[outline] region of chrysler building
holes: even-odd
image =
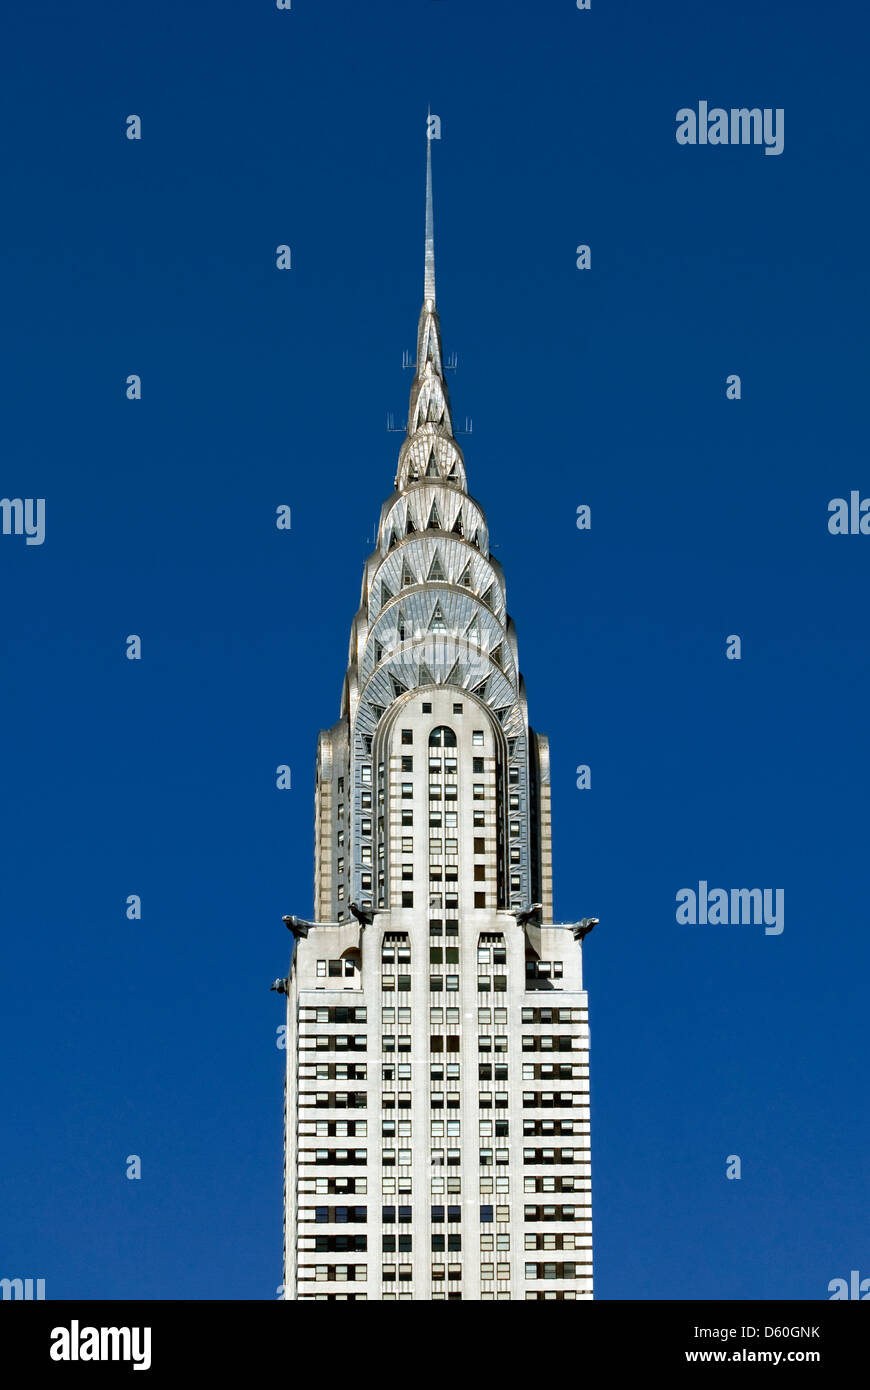
[[[571,1300],[592,1298],[587,994],[582,984],[582,942],[596,919],[553,925],[548,741],[531,728],[502,568],[491,554],[485,512],[468,488],[465,459],[454,435],[436,301],[430,129],[427,145],[424,288],[406,433],[399,450],[394,489],[381,508],[376,547],[365,563],[359,609],[353,619],[339,721],[320,734],[316,766],[314,919],[284,918],[295,939],[289,976],[273,986],[286,996],[284,1298],[296,1300]]]

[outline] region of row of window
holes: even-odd
[[[318,1079],[365,1080],[367,1075],[366,1064],[329,1064],[307,1065],[300,1063],[299,1075],[301,1079]],[[588,1078],[588,1064],[546,1063],[542,1064],[522,1064],[522,1080]],[[508,1081],[508,1063],[479,1063],[478,1074],[480,1080]],[[411,1080],[411,1063],[387,1064],[382,1067],[382,1081],[406,1080]],[[444,1080],[445,1068],[440,1064],[433,1064],[430,1068],[430,1080]],[[448,1063],[446,1069],[447,1080],[460,1078],[460,1063]],[[436,1049],[450,1052],[458,1049],[449,1047]]]
[[[333,1007],[302,1007],[299,1011],[299,1022],[334,1023],[365,1023],[367,1019],[367,1010],[365,1006],[347,1007],[342,1005]]]
[[[299,1177],[298,1186],[299,1194],[332,1195],[361,1195],[367,1193],[367,1177],[355,1176]],[[538,1192],[589,1191],[589,1179],[569,1177],[551,1178],[526,1177],[523,1191],[531,1193]],[[481,1195],[492,1194],[507,1195],[510,1191],[510,1177],[502,1175],[494,1176],[481,1172],[478,1176],[477,1186]],[[432,1195],[459,1195],[461,1191],[461,1175],[443,1175],[432,1173],[429,1185]],[[412,1195],[412,1180],[410,1176],[383,1176],[382,1191],[384,1195]]]
[[[443,907],[447,909],[459,907],[458,894],[448,894],[430,893],[429,906],[436,908]],[[414,908],[414,890],[403,890],[400,895],[400,907],[405,908]],[[487,905],[487,894],[483,891],[476,891],[473,895],[473,905],[475,909],[485,909]]]
[[[354,1157],[354,1151],[328,1150],[317,1150],[300,1153],[300,1164],[314,1162],[318,1164],[351,1164],[366,1160]],[[461,1151],[457,1148],[434,1148],[429,1151],[428,1160],[432,1167],[461,1167]],[[411,1167],[413,1162],[413,1154],[411,1149],[384,1149],[381,1153],[382,1166]],[[510,1161],[509,1149],[494,1149],[486,1147],[478,1150],[478,1161],[480,1166],[507,1166]],[[525,1157],[534,1151],[524,1149],[524,1164],[535,1163],[575,1162],[574,1157],[548,1158]],[[577,1151],[576,1161],[582,1161],[589,1150]],[[552,1151],[565,1155],[574,1154],[573,1150]],[[317,1155],[313,1160],[305,1155],[313,1152]]]
[[[363,1109],[367,1107],[367,1096],[365,1092],[311,1092],[301,1091],[299,1097],[300,1108]],[[556,1108],[582,1106],[588,1105],[589,1089],[565,1092],[523,1092],[522,1103],[524,1108]],[[383,1092],[381,1098],[382,1109],[396,1108],[407,1109],[412,1108],[412,1091]],[[507,1108],[509,1103],[508,1093],[484,1091],[478,1093],[479,1108]],[[432,1109],[445,1108],[445,1092],[433,1091],[430,1095],[430,1105]],[[460,1108],[460,1092],[446,1092],[446,1108]]]
[[[368,1219],[368,1206],[323,1205],[311,1207],[300,1207],[299,1224],[366,1224]],[[589,1221],[591,1210],[588,1200],[584,1203],[560,1204],[525,1204],[523,1210],[525,1223]],[[411,1225],[413,1221],[413,1208],[409,1205],[381,1205],[382,1225]],[[462,1205],[431,1204],[430,1219],[432,1224],[462,1224]],[[510,1207],[506,1205],[481,1204],[479,1210],[480,1224],[507,1223],[510,1219]],[[527,1233],[534,1238],[536,1233]],[[546,1182],[555,1180],[542,1179]]]
[[[300,1051],[320,1050],[331,1051],[367,1051],[367,1034],[299,1034],[298,1045]],[[523,1035],[521,1039],[522,1052],[584,1051],[584,1039],[573,1035]],[[489,1034],[479,1033],[478,1038],[478,1052],[508,1052],[508,1038],[506,1034]],[[458,991],[458,975],[445,976],[430,976],[430,992],[442,992],[446,980],[447,993]],[[446,1050],[443,1045],[443,1035],[431,1035],[430,1044],[432,1051],[459,1051],[459,1036],[448,1037]],[[399,1034],[399,1051],[410,1050],[410,1034]],[[383,1035],[383,1050],[395,1050],[395,1035]],[[505,989],[505,977],[495,976],[496,989]],[[407,1041],[407,1047],[403,1049],[402,1039]]]
[[[334,1137],[367,1137],[367,1121],[308,1121],[302,1120],[299,1124],[298,1131],[301,1136]]]
[[[303,1121],[299,1123],[299,1136],[334,1137],[367,1137],[367,1121]],[[537,1136],[570,1134],[588,1132],[588,1120],[523,1120],[523,1134]],[[384,1119],[381,1123],[381,1137],[412,1137],[412,1120]],[[480,1137],[509,1137],[509,1123],[508,1119],[486,1120],[481,1118],[477,1124]],[[431,1119],[430,1124],[430,1136],[434,1138],[447,1137],[459,1137],[461,1121]],[[433,1100],[433,1108],[442,1108],[444,1103],[443,1093]],[[452,1108],[459,1108],[458,1096],[447,1101]]]
[[[336,1008],[308,1008],[300,1010],[300,1022],[337,1023],[357,1022],[364,1023],[368,1020],[366,1007]],[[561,1023],[585,1021],[585,1011],[580,1009],[532,1010],[523,1008],[521,1020],[525,1023]],[[411,1023],[411,1006],[383,1006],[381,1012],[382,1023]],[[479,1025],[507,1023],[507,1009],[503,1007],[490,1008],[480,1007],[477,1019]],[[447,964],[458,963],[458,948],[445,948],[430,948],[430,963],[440,964],[442,953]],[[445,1022],[445,1014],[443,1008],[430,1008],[430,1022],[439,1024]],[[447,1008],[446,1023],[460,1023],[460,1010],[457,1008]],[[556,1014],[555,1018],[530,1018],[530,1014],[543,1015]]]
[[[310,1092],[302,1091],[299,1095],[299,1108],[367,1109],[367,1092]]]
[[[329,978],[352,977],[354,973],[355,963],[354,959],[350,957],[343,957],[338,959],[328,960],[316,960],[316,976],[320,978],[329,977]]]

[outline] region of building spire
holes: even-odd
[[[424,301],[419,317],[417,340],[416,370],[411,389],[406,437],[410,440],[420,431],[429,434],[435,429],[452,439],[452,427],[448,393],[444,375],[439,319],[435,301],[434,226],[432,187],[431,158],[432,131],[439,118],[427,114],[427,142]]]
[[[427,109],[427,157],[426,180],[425,252],[424,291],[424,300],[434,306],[435,302],[434,224],[433,211],[431,158],[431,114]]]

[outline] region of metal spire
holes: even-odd
[[[425,247],[424,300],[434,306],[435,300],[434,225],[433,210],[431,161],[431,147],[432,141],[429,129],[429,112],[427,112],[427,155],[426,190]]]

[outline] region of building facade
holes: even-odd
[[[468,491],[464,456],[454,436],[436,303],[430,140],[427,146],[424,294],[406,433],[400,448],[394,490],[382,507],[376,548],[365,564],[360,607],[353,621],[340,719],[320,734],[316,769],[314,922],[285,918],[296,940],[286,992],[285,1187],[284,1298],[301,1300],[591,1299],[592,1261],[587,997],[582,984],[582,924],[552,924],[549,752],[546,737],[531,729],[502,569],[490,553],[485,512]]]

